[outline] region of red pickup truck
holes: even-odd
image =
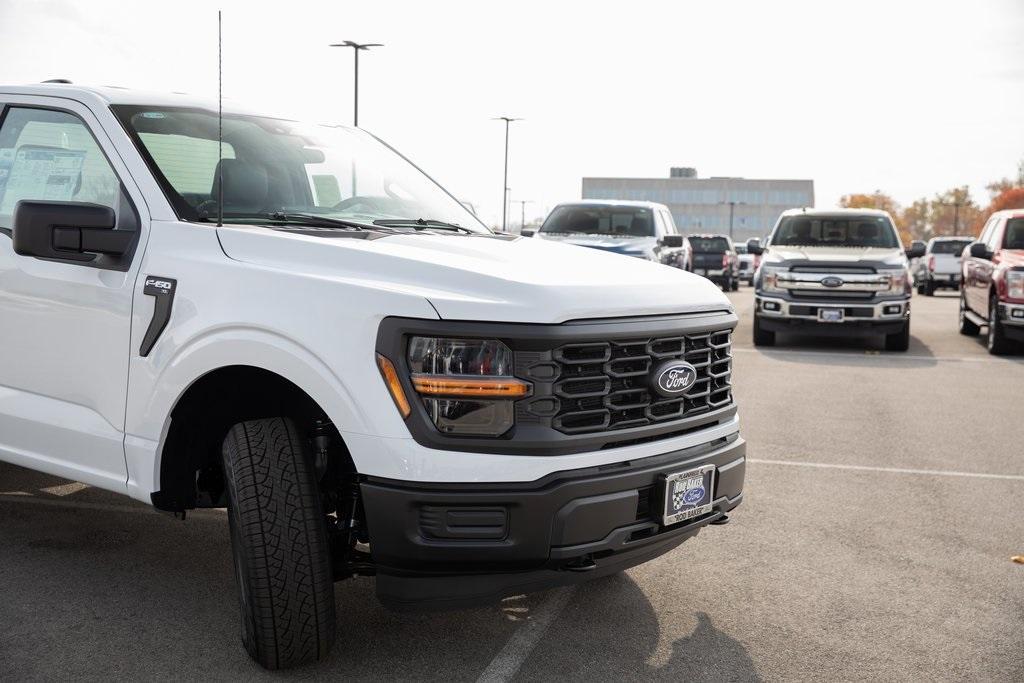
[[[997,211],[986,223],[979,238],[967,247],[962,258],[962,282],[959,319],[959,329],[962,334],[973,336],[979,334],[982,327],[987,327],[989,353],[1002,354],[1012,351],[1016,342],[1024,341],[1024,209]]]

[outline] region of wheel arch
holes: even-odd
[[[151,495],[152,504],[158,509],[177,512],[200,507],[223,507],[225,490],[222,474],[221,446],[231,427],[241,422],[272,417],[286,417],[292,419],[307,440],[327,436],[332,444],[332,455],[341,458],[344,467],[355,472],[355,467],[338,430],[323,407],[304,389],[281,374],[253,365],[228,365],[211,370],[198,378],[185,389],[169,414],[167,428],[157,453],[156,472],[157,489]]]
[[[135,488],[135,497],[152,503],[158,509],[175,510],[217,505],[212,496],[202,494],[200,478],[202,470],[219,464],[219,448],[228,429],[238,422],[261,417],[287,416],[308,427],[311,420],[328,424],[344,450],[340,432],[347,430],[368,433],[364,416],[341,379],[311,352],[287,338],[257,329],[231,329],[205,335],[178,349],[174,356],[143,361],[149,368],[137,369],[131,391],[141,398],[130,398],[127,420],[126,454],[129,470],[129,488]]]

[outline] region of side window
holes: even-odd
[[[1001,245],[1002,232],[1002,220],[998,219],[994,220],[985,242],[989,251],[995,251],[999,249]]]
[[[662,210],[663,217],[666,227],[666,233],[675,235],[680,233],[670,212],[666,210]]]
[[[995,217],[991,217],[986,223],[977,241],[987,244],[993,227],[997,220]]]
[[[11,228],[15,205],[22,199],[87,202],[99,204],[117,209],[120,196],[120,182],[86,125],[75,115],[57,111],[31,108],[11,107],[7,112],[0,127],[0,227]]]

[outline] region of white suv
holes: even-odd
[[[730,336],[738,318],[712,283],[672,267],[536,240],[490,233],[448,193],[392,149],[361,130],[299,123],[231,111],[224,114],[221,144],[217,106],[187,98],[53,84],[0,89],[0,460],[118,492],[182,517],[192,508],[227,507],[239,591],[244,645],[260,664],[275,669],[322,658],[335,632],[334,582],[358,574],[375,574],[378,596],[387,604],[457,605],[612,573],[665,553],[709,524],[720,524],[740,501],[746,460],[731,388]]]

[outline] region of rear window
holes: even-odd
[[[771,245],[796,246],[862,247],[897,248],[900,244],[889,217],[868,215],[862,216],[851,215],[823,216],[798,215],[783,217],[771,239]]]
[[[653,213],[649,208],[635,207],[567,205],[555,208],[540,228],[540,232],[550,234],[587,234],[610,235],[628,237],[647,237],[654,236]]]
[[[694,253],[725,253],[728,249],[728,242],[726,238],[722,237],[693,237],[689,238]]]
[[[1008,249],[1024,249],[1024,218],[1016,218],[1008,220],[1005,234],[1004,247]]]
[[[938,254],[951,254],[960,255],[970,242],[969,240],[958,241],[944,240],[933,242],[931,249],[931,253]]]

